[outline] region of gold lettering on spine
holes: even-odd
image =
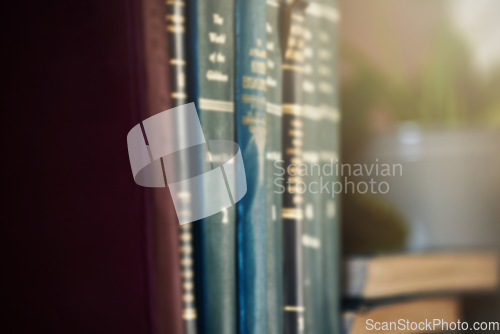
[[[219,82],[222,83],[227,83],[229,80],[229,74],[223,71],[218,64],[222,64],[226,63],[227,56],[223,47],[227,44],[227,36],[224,29],[225,19],[218,13],[213,13],[212,15],[213,31],[207,32],[208,42],[214,46],[214,50],[208,57],[209,62],[214,66],[206,70],[205,74],[205,78],[209,81]],[[228,102],[226,101],[219,101],[222,102]]]
[[[242,80],[242,84],[244,89],[253,89],[262,91],[266,91],[267,84],[265,78],[261,78],[249,76],[243,76]]]

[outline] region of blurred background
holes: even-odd
[[[338,5],[342,14],[340,26],[340,96],[343,115],[342,159],[344,163],[385,163],[403,165],[403,176],[375,177],[390,183],[390,191],[385,195],[346,195],[343,200],[343,247],[345,253],[420,251],[440,249],[500,249],[500,65],[500,2],[492,0],[447,0],[429,1],[403,0],[341,0]],[[499,296],[469,297],[464,307],[469,319],[496,320],[500,312]]]

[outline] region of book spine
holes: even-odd
[[[304,177],[306,186],[304,196],[304,228],[302,238],[302,244],[304,248],[305,302],[306,307],[305,320],[306,333],[324,333],[324,315],[323,311],[325,282],[323,274],[322,251],[323,246],[321,242],[322,230],[322,204],[321,187],[322,179],[320,167],[320,148],[321,112],[319,107],[318,86],[319,75],[317,65],[319,60],[318,49],[318,42],[320,29],[318,18],[310,13],[309,4],[305,11],[305,29],[304,38],[305,42],[304,53],[305,62],[304,67],[304,76],[302,84],[304,111],[304,162],[307,167],[307,173]]]
[[[236,109],[236,137],[242,153],[247,181],[247,193],[237,204],[238,272],[239,334],[261,334],[267,332],[266,278],[267,245],[266,200],[266,157],[265,153],[266,139],[266,31],[266,5],[265,0],[252,1],[237,0],[235,9],[236,25],[235,105]]]
[[[186,0],[165,1],[165,30],[168,41],[168,48],[170,73],[171,97],[174,107],[187,103],[187,98],[186,65],[187,67],[186,46],[187,41],[186,34]],[[186,334],[196,334],[197,330],[196,324],[197,316],[195,300],[194,259],[192,223],[180,225],[179,229],[180,249],[179,247],[182,283],[182,292],[183,310],[182,317]],[[185,208],[178,211],[178,217],[179,221],[190,221],[190,207],[191,195],[187,189],[178,192],[179,200]],[[177,133],[177,140],[183,141],[182,136],[188,135],[187,129],[183,131],[183,126],[188,123],[179,119],[179,124],[175,125],[174,133]],[[180,163],[190,164],[189,158],[186,156],[178,159],[180,162],[176,169],[177,173],[180,175],[188,169]],[[183,175],[182,179],[188,178],[188,175]]]
[[[191,33],[190,38],[191,47],[189,57],[193,70],[189,77],[193,81],[191,90],[199,113],[203,130],[207,139],[235,140],[234,87],[234,0],[191,0],[189,4]],[[236,251],[236,212],[233,206],[205,219],[194,227],[198,265],[197,270],[198,282],[196,295],[198,300],[201,332],[209,334],[230,334],[237,333],[237,295],[236,284],[237,280]],[[224,163],[225,159],[212,154],[212,158],[215,163]],[[206,191],[207,196],[212,195]]]
[[[282,314],[283,310],[282,281],[283,277],[282,266],[282,222],[280,213],[282,206],[282,196],[277,186],[282,184],[279,177],[275,175],[276,171],[275,163],[282,159],[281,147],[282,129],[282,80],[281,57],[281,24],[280,20],[281,0],[267,0],[266,5],[267,10],[266,19],[267,38],[266,42],[267,54],[267,113],[266,117],[267,125],[266,154],[267,166],[266,170],[267,186],[267,263],[267,304],[268,326],[267,333],[283,333],[283,319]]]
[[[295,173],[293,165],[303,163],[303,157],[302,142],[304,134],[303,129],[303,118],[302,81],[304,61],[303,51],[304,47],[304,12],[305,4],[301,2],[294,2],[290,4],[285,4],[283,14],[283,49],[284,53],[282,66],[283,72],[283,88],[282,121],[283,131],[282,138],[284,169],[285,167],[284,184],[285,188],[282,205],[283,235],[283,302],[284,314],[283,319],[284,333],[290,334],[295,333],[304,333],[305,326],[304,321],[305,306],[304,301],[303,254],[302,244],[303,213],[303,196],[296,192],[296,186],[303,181],[302,177]]]
[[[154,188],[146,190],[146,197],[150,227],[147,232],[147,238],[150,245],[149,249],[150,283],[151,332],[157,334],[184,334],[184,325],[182,321],[182,305],[180,259],[178,255],[179,242],[177,217],[170,195],[169,188],[164,188]],[[143,0],[142,9],[144,61],[144,84],[139,86],[145,87],[145,93],[146,115],[142,115],[143,119],[171,108],[172,102],[169,94],[170,90],[168,58],[167,47],[168,43],[164,33],[164,27],[163,2],[158,0]]]
[[[339,156],[339,122],[340,116],[338,111],[337,66],[337,27],[339,14],[334,0],[319,0],[309,4],[309,12],[318,18],[320,28],[318,42],[318,87],[320,106],[322,113],[322,125],[320,145],[320,157],[322,164],[335,164]],[[325,289],[324,293],[325,297],[324,305],[325,333],[339,333],[341,329],[340,308],[340,263],[339,200],[338,195],[324,193],[322,197],[323,217],[322,236],[323,266],[324,271]],[[323,177],[325,182],[333,182],[337,180],[336,175]]]

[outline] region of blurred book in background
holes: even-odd
[[[461,302],[459,298],[447,297],[433,298],[399,301],[388,304],[381,304],[373,306],[366,306],[356,311],[349,311],[345,313],[343,317],[344,329],[346,334],[360,334],[369,331],[375,331],[387,333],[427,333],[447,331],[450,323],[459,321],[462,315],[461,310]],[[433,324],[433,327],[424,327],[418,328],[412,324],[426,324],[430,322]],[[433,321],[435,319],[439,319],[440,323],[436,323],[435,327]]]

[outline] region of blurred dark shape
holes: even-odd
[[[408,236],[408,229],[406,221],[396,209],[389,202],[382,198],[370,195],[346,194],[343,198],[343,211],[342,234],[343,252],[351,254],[358,253],[366,253],[395,252],[404,250]]]

